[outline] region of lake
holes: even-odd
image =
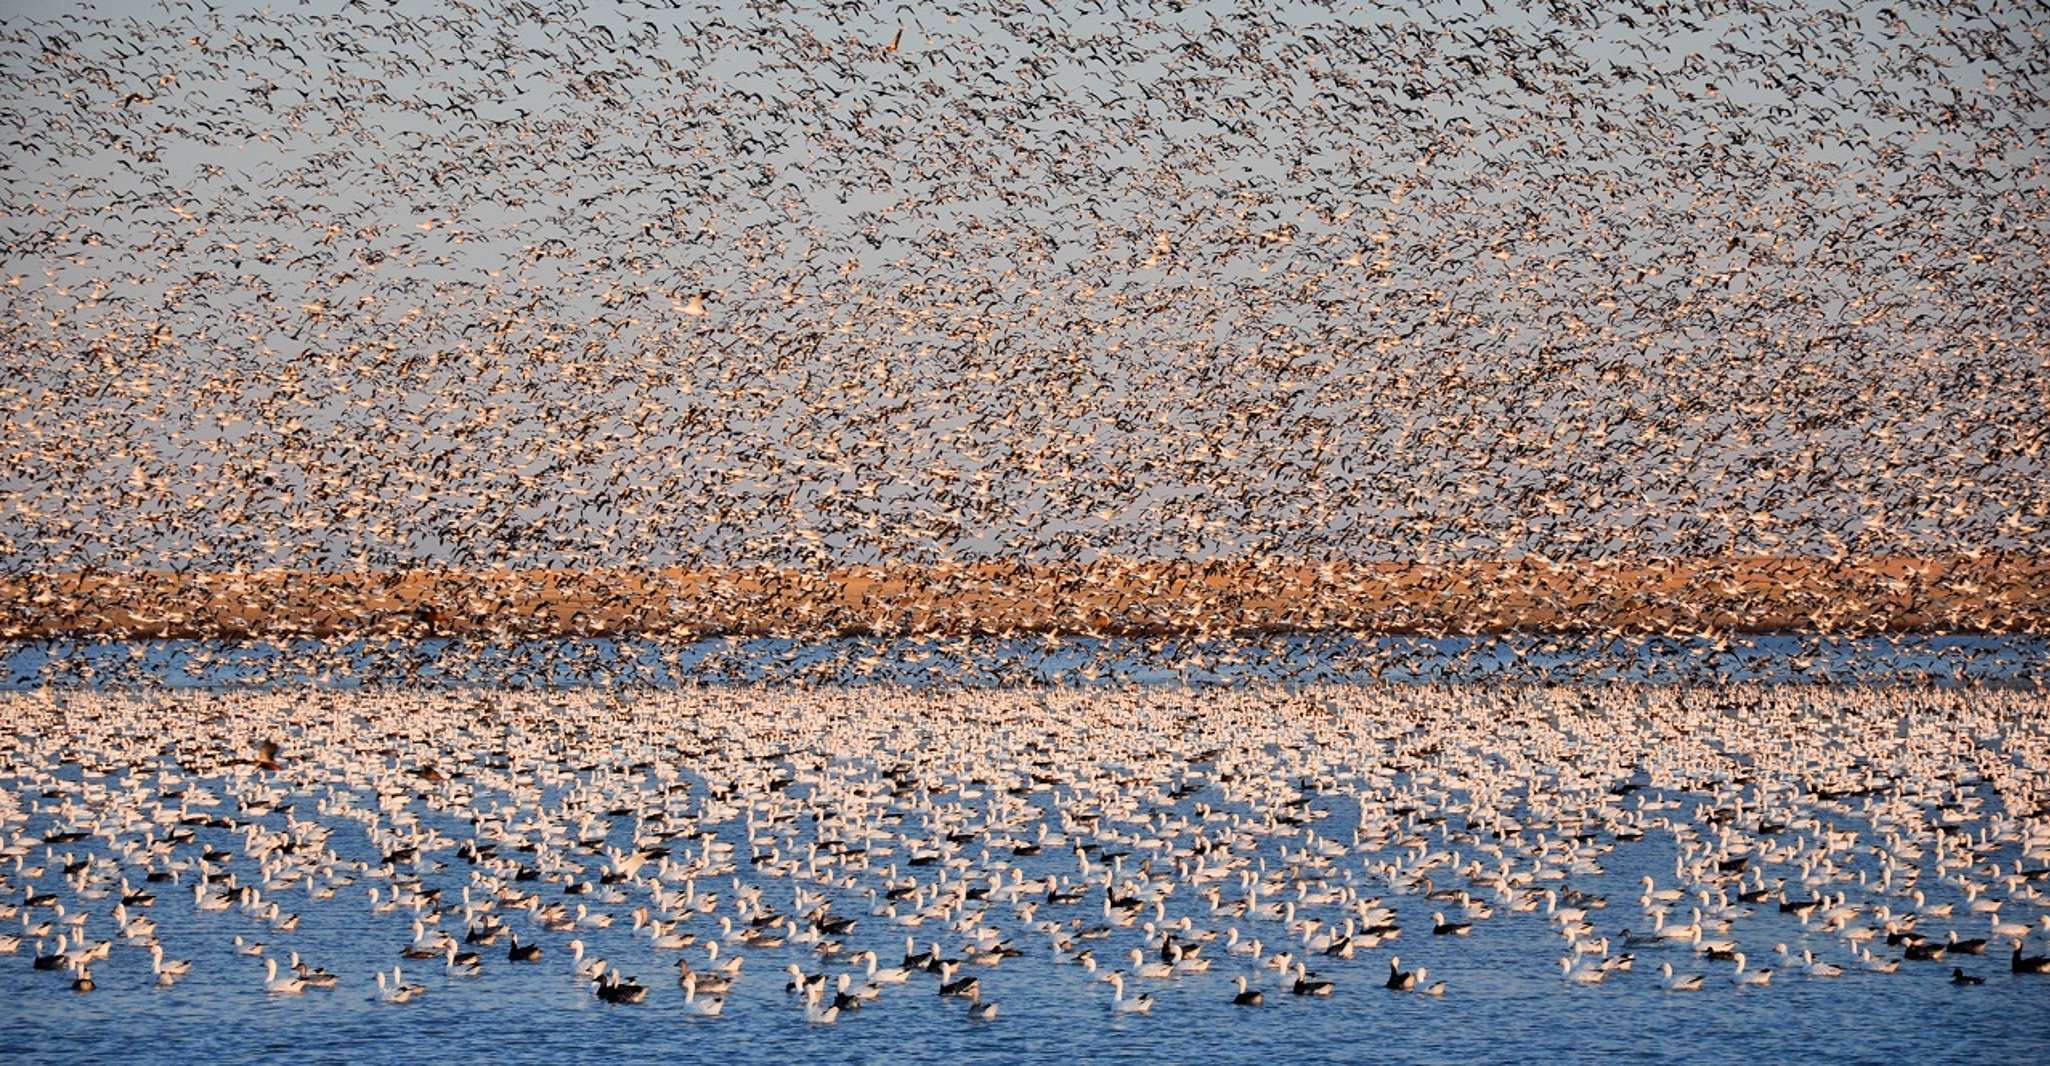
[[[1862,973],[1854,945],[1897,959],[1902,949],[1852,935],[1909,909],[1903,880],[1919,877],[1927,935],[1987,935],[1962,881],[2008,898],[2003,915],[2033,923],[2050,909],[2038,880],[1994,874],[2043,864],[2042,810],[2009,809],[2050,759],[2042,695],[2025,687],[1312,685],[682,687],[37,689],[0,697],[8,713],[6,901],[46,892],[87,919],[87,940],[117,939],[87,994],[30,965],[34,943],[0,959],[0,1057],[10,1061],[415,1061],[461,1048],[493,1061],[933,1062],[1174,1061],[2038,1061],[2050,1044],[2050,976],[2009,975],[2004,950]],[[976,1023],[923,972],[829,1027],[808,1023],[781,970],[864,975],[849,956],[868,948],[895,967],[909,933],[958,954],[981,926],[1020,955],[969,968],[1000,1016]],[[832,958],[798,942],[728,949],[747,961],[718,1019],[685,1012],[673,960],[694,960],[755,890],[762,909],[796,917],[822,905],[857,922]],[[440,960],[402,961],[414,916],[463,936],[455,901],[466,887],[611,915],[612,925],[551,933],[516,903],[495,912],[542,960],[510,963],[505,940],[481,947],[482,977],[449,976]],[[1105,971],[1185,917],[1214,968],[1140,985],[1156,999],[1149,1016],[1114,1014],[1109,988],[1049,945],[1102,923],[1108,886],[1160,900],[1087,941]],[[1767,988],[1732,987],[1732,966],[1677,943],[1627,945],[1623,930],[1650,928],[1641,879],[1674,886],[1686,865],[1755,967],[1778,968]],[[1227,929],[1280,952],[1310,920],[1327,932],[1371,900],[1391,912],[1400,937],[1343,959],[1295,945],[1334,994],[1310,998],[1227,947]],[[909,927],[870,891],[915,882],[921,893],[1052,878],[1094,885],[1071,905],[982,894]],[[1801,895],[1844,891],[1860,912],[1836,930],[1765,903],[1734,904],[1747,882],[1704,860],[1709,842]],[[147,953],[112,934],[120,878],[154,893],[155,935],[192,974],[160,989]],[[267,996],[261,959],[237,954],[237,935],[339,973],[339,987]],[[652,986],[642,1005],[602,1003],[571,971],[570,939]],[[1635,965],[1591,986],[1562,982],[1558,958],[1597,939]],[[1212,859],[1233,871],[1208,882],[1227,901],[1259,883],[1296,908],[1274,916],[1222,912],[1197,886]],[[264,889],[256,907],[199,910],[191,886],[202,871]],[[1488,914],[1465,936],[1434,936],[1434,916],[1462,905],[1426,896],[1430,885],[1464,887]],[[698,945],[666,951],[631,925],[636,907],[676,913]],[[1548,888],[1599,898],[1573,942],[1534,896]],[[1393,955],[1447,984],[1442,998],[1381,988]],[[370,974],[400,964],[425,993],[404,1006],[376,1002]],[[1982,833],[1969,867],[1942,863],[1941,838]],[[281,742],[280,770],[236,761],[257,736]],[[1707,977],[1701,992],[1664,992],[1659,962]],[[601,877],[636,847],[665,852],[630,878]],[[414,904],[377,914],[366,889],[403,887]],[[1232,1006],[1232,975],[1266,989],[1263,1009]],[[719,897],[716,916],[675,905],[686,884]],[[1851,971],[1831,979],[1801,973],[1802,948]],[[264,897],[301,917],[290,932],[258,914]],[[1496,855],[1523,880],[1489,889]],[[106,835],[44,843],[49,834],[97,827]],[[1041,827],[1063,845],[1016,849]],[[388,859],[398,838],[419,842],[416,855]],[[497,854],[465,857],[462,844],[489,841]],[[1863,780],[1862,799],[1821,786]],[[1985,984],[1952,985],[1954,962]]]

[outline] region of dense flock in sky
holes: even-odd
[[[1411,1058],[1711,1055],[2028,1060],[2050,1017],[2050,814],[2041,565],[2048,558],[2050,23],[2039,0],[829,1],[8,0],[0,28],[0,631],[0,722],[0,997],[20,1047],[191,1063],[264,1047],[366,1062],[460,1044],[671,1062],[681,1047],[752,1062],[836,1053],[917,1061],[1242,1055],[1301,1062],[1276,1039]]]
[[[8,569],[633,565],[1262,556],[1351,559],[1929,553],[2045,547],[2045,141],[2050,60],[2040,8],[2012,2],[1013,4],[379,3],[23,5],[0,18],[0,243],[7,373],[0,376],[0,555]]]

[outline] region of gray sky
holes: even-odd
[[[1070,19],[972,3],[944,11],[689,4],[583,14],[580,4],[392,5],[9,5],[0,42],[7,337],[0,401],[0,556],[7,568],[616,564],[1276,555],[1351,559],[1930,551],[2045,547],[2045,132],[2050,53],[2041,12],[2022,4],[1691,5],[1658,16],[1627,5],[1134,5]]]

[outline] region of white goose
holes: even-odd
[[[1125,992],[1124,975],[1121,971],[1113,971],[1106,980],[1113,986],[1113,1012],[1121,1014],[1140,1014],[1149,1013],[1154,1005],[1154,997],[1146,993],[1140,993],[1128,999]]]
[[[167,986],[189,973],[191,965],[190,960],[165,959],[162,943],[152,943],[149,948],[152,961],[152,971],[160,985]]]
[[[1598,984],[1606,978],[1608,971],[1594,965],[1575,965],[1580,957],[1569,956],[1560,958],[1560,965],[1563,979],[1570,984]]]
[[[712,995],[699,997],[697,993],[697,976],[693,974],[686,974],[683,980],[686,1010],[691,1014],[702,1017],[716,1017],[721,1013],[725,1004],[723,997]]]
[[[866,979],[869,983],[879,985],[896,985],[905,983],[910,976],[908,971],[902,967],[880,968],[876,953],[872,950],[864,952],[866,959]]]
[[[305,982],[296,976],[279,977],[276,957],[266,958],[266,970],[265,991],[272,995],[286,996],[299,995],[305,991]]]
[[[1705,979],[1703,975],[1697,974],[1676,975],[1670,962],[1663,962],[1660,967],[1662,988],[1667,991],[1697,991],[1703,988]]]
[[[378,991],[375,995],[379,1002],[387,1004],[405,1004],[425,990],[421,985],[405,985],[400,979],[399,968],[395,967],[390,981],[382,970],[378,971],[375,976]]]
[[[587,963],[584,958],[587,947],[581,939],[573,939],[568,943],[572,953],[573,973],[582,981],[594,980],[604,969],[606,965],[603,959],[593,958]]]
[[[1804,964],[1803,971],[1806,976],[1813,978],[1832,978],[1841,976],[1844,972],[1841,968],[1833,964],[1825,962],[1818,962],[1814,957],[1812,950],[1804,948],[1802,954]]]
[[[1138,976],[1153,979],[1172,979],[1175,975],[1175,967],[1169,963],[1157,961],[1147,962],[1141,949],[1135,948],[1128,953],[1133,963],[1134,971]]]
[[[805,994],[805,1017],[808,1022],[818,1025],[829,1025],[837,1022],[840,1012],[838,1006],[822,1006],[823,987],[817,985],[809,986]]]

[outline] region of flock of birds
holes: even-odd
[[[1386,638],[1339,633],[1291,634],[1268,638],[1164,638],[1129,640],[1050,635],[1008,641],[970,635],[882,639],[714,639],[680,644],[651,639],[510,641],[246,640],[182,644],[71,642],[20,644],[0,657],[0,689],[127,687],[218,688],[412,686],[435,689],[505,686],[598,686],[635,690],[703,685],[1070,686],[1097,688],[1154,683],[1209,685],[1417,682],[1425,683],[1544,684],[1815,682],[1835,684],[2050,684],[2050,662],[2041,639],[2023,636],[1961,641],[1906,633],[1850,639],[1811,634],[1683,639],[1602,633],[1545,636],[1528,634]]]
[[[2045,26],[2026,0],[1465,0],[1441,3],[1093,1],[1072,5],[721,2],[462,0],[437,5],[165,0],[0,14],[0,84],[10,143],[0,158],[0,342],[17,355],[0,389],[0,557],[11,571],[616,565],[620,561],[792,565],[996,558],[1085,563],[1098,557],[1347,559],[1906,554],[2043,546],[2042,306],[2045,296]]]
[[[1001,560],[1087,569],[1106,560],[1828,559],[2042,550],[2050,507],[2042,413],[2050,51],[2039,12],[2013,0],[1550,0],[991,3],[448,0],[447,5],[163,0],[145,11],[0,15],[0,289],[11,372],[0,383],[0,571],[21,574],[771,565],[801,575],[872,564]],[[0,976],[17,963],[56,991],[215,978],[269,999],[359,995],[396,1008],[522,969],[566,975],[581,996],[711,1018],[773,1002],[819,1026],[925,999],[990,1024],[1057,984],[1119,1015],[1168,1014],[1191,996],[1248,1009],[1386,994],[1455,1001],[1474,987],[1475,958],[1576,986],[1651,982],[1672,994],[1944,971],[1961,987],[2050,973],[2050,745],[2040,696],[1998,691],[1300,686],[1282,688],[466,690],[0,694]],[[883,653],[849,642],[777,650],[808,681],[868,671]],[[534,676],[581,667],[588,646],[553,644]],[[1208,654],[1221,671],[1260,658],[1252,646]]]
[[[172,989],[211,957],[253,996],[366,995],[395,1006],[518,967],[554,968],[596,999],[717,1018],[737,985],[781,987],[792,1011],[819,1025],[933,996],[975,1021],[997,1021],[1009,973],[1040,962],[1088,987],[1113,1014],[1147,1014],[1182,986],[1242,1007],[1394,993],[1455,998],[1468,946],[1539,928],[1567,985],[1649,981],[1676,993],[1946,969],[1960,986],[2050,974],[2050,727],[2037,696],[2017,692],[1878,694],[1874,690],[1342,688],[1285,691],[707,691],[658,694],[433,693],[13,694],[0,714],[0,920],[0,951],[49,974],[51,991],[96,989],[95,967],[123,952],[148,957],[148,980]],[[328,970],[315,948],[338,938],[371,967]]]

